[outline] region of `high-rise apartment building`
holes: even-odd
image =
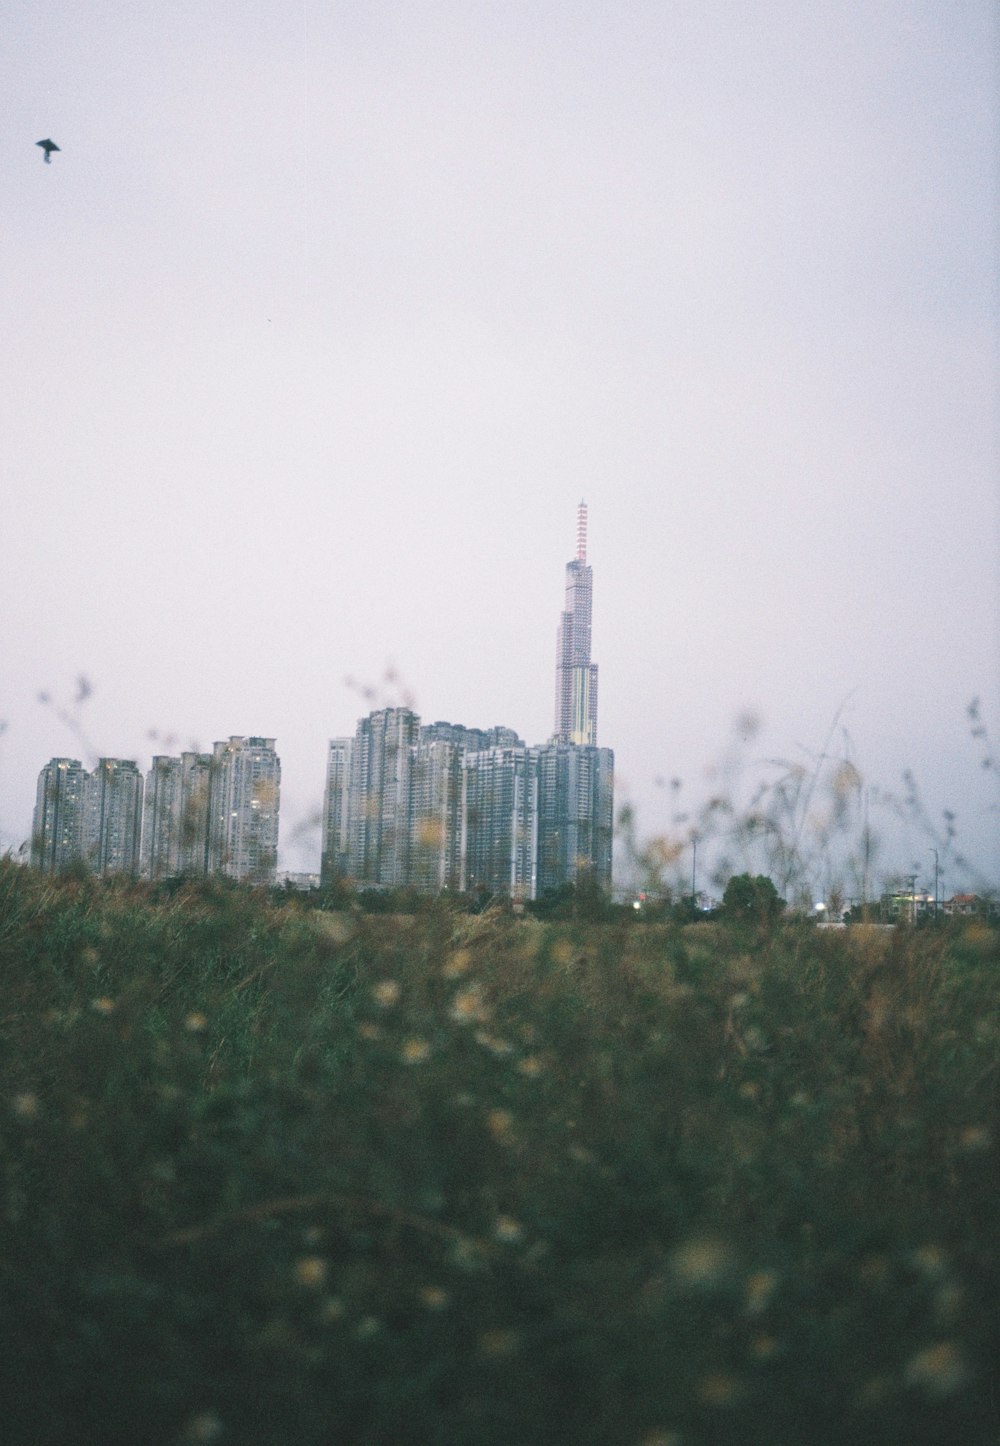
[[[164,755],[153,756],[145,783],[141,853],[141,870],[144,877],[156,880],[180,874],[181,791],[182,767],[180,758]]]
[[[178,873],[188,876],[204,876],[208,870],[209,815],[213,754],[194,751],[181,753],[180,764],[180,792],[178,858]]]
[[[255,884],[273,884],[276,876],[280,793],[280,765],[273,738],[234,736],[225,741],[215,743],[211,762],[207,851],[208,871]]]
[[[115,758],[100,758],[92,776],[90,787],[91,801],[88,810],[88,861],[94,872],[102,875],[119,873],[139,875],[144,786],[142,775],[135,761]]]
[[[591,635],[593,586],[592,569],[587,562],[587,507],[582,500],[578,509],[576,557],[566,565],[565,602],[557,633],[557,642],[554,741],[583,745],[597,745],[598,667],[591,660]]]
[[[605,889],[611,885],[613,826],[613,754],[610,749],[565,743],[550,743],[537,750],[538,786],[538,847],[537,888],[539,895],[568,883],[591,880]]]
[[[146,779],[142,837],[142,875],[153,880],[178,876],[201,877],[208,872],[209,809],[213,754],[186,752],[179,757],[160,755],[154,757]]]
[[[473,893],[482,891],[524,900],[536,897],[538,844],[537,750],[527,748],[518,741],[514,746],[496,746],[465,755],[463,769],[463,790],[462,889]]]
[[[330,739],[328,745],[322,821],[321,866],[321,883],[326,886],[347,875],[349,862],[348,802],[353,738],[343,737]]]
[[[373,712],[358,723],[351,755],[348,809],[348,873],[356,882],[396,888],[409,883],[408,873],[411,827],[410,779],[414,748],[419,735],[419,718],[408,708],[387,708]]]
[[[410,836],[408,882],[414,887],[426,892],[455,891],[462,887],[462,749],[459,743],[434,736],[434,726],[422,730],[413,751],[410,787]]]
[[[86,817],[90,791],[90,774],[78,759],[54,758],[40,772],[37,785],[30,853],[32,866],[46,873],[55,873],[85,860],[87,841]]]

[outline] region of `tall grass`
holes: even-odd
[[[836,713],[819,750],[800,750],[798,756],[754,757],[751,752],[761,730],[760,719],[747,712],[735,718],[730,744],[711,771],[708,797],[697,803],[689,802],[681,779],[661,780],[671,802],[666,830],[648,839],[640,835],[634,810],[626,803],[619,813],[620,864],[639,888],[654,896],[681,899],[693,893],[692,859],[701,860],[700,883],[720,893],[729,877],[744,872],[769,876],[790,905],[808,913],[819,900],[835,915],[849,902],[870,903],[884,891],[902,887],[911,875],[901,870],[897,841],[895,867],[888,860],[894,836],[911,829],[923,842],[923,862],[913,865],[913,875],[927,876],[934,855],[934,879],[949,877],[951,890],[970,889],[995,900],[998,880],[982,870],[963,848],[957,815],[946,808],[938,817],[929,806],[912,771],[903,771],[896,789],[874,785],[859,766],[853,742],[841,720],[842,709]],[[965,710],[978,770],[987,786],[983,810],[1000,817],[997,756],[977,698]]]
[[[559,925],[433,910],[412,918],[311,913],[235,887],[206,884],[170,892],[83,879],[55,883],[7,865],[0,870],[0,1203],[4,1230],[0,1418],[11,1446],[73,1443],[631,1443],[996,1442],[1000,1423],[993,1387],[998,1358],[998,938],[980,923],[949,931],[818,931],[794,922],[762,936],[720,926]]]

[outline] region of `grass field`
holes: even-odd
[[[313,911],[212,882],[168,892],[83,879],[56,882],[0,865],[0,1210],[2,1214],[0,1436],[10,1446],[140,1443],[300,1446],[350,1442],[461,1446],[560,1443],[690,1446],[694,1443],[995,1443],[1000,1441],[1000,1122],[1000,934],[980,924],[925,931],[821,930],[790,920],[764,933],[719,925],[556,924],[434,909],[413,918]]]

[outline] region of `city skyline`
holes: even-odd
[[[500,724],[485,729],[440,721],[424,725],[410,705],[375,708],[358,721],[355,734],[329,739],[321,809],[314,815],[320,838],[318,877],[328,884],[340,878],[362,886],[489,892],[530,900],[587,874],[609,889],[613,875],[614,763],[612,750],[597,747],[597,665],[592,661],[593,570],[587,560],[588,508],[584,499],[577,506],[576,551],[565,567],[564,604],[556,630],[554,727],[547,745],[527,747],[515,730]],[[208,752],[153,756],[144,782],[135,760],[101,757],[90,774],[77,759],[53,758],[39,773],[30,849],[31,863],[50,871],[81,858],[98,873],[129,873],[155,879],[173,874],[225,873],[250,882],[274,882],[281,847],[278,826],[281,767],[273,738],[233,735]],[[855,872],[853,898],[868,899],[875,885],[866,859],[815,859],[793,881],[797,891],[819,869],[839,897],[851,868]],[[677,833],[673,842],[654,843],[664,885],[682,888]],[[703,817],[688,828],[685,842],[692,851],[691,889],[695,890],[696,842],[713,843],[712,824]],[[868,840],[867,800],[860,778],[848,765],[856,810],[865,809],[863,832]],[[626,858],[620,885],[639,879],[644,867]],[[725,828],[713,838],[724,869],[729,868]],[[833,804],[846,818],[850,801],[846,794]],[[486,839],[490,834],[508,839],[498,852]],[[317,870],[284,870],[304,877]],[[882,869],[885,882],[899,872]],[[489,821],[478,828],[477,810]],[[809,792],[821,781],[818,767]]]
[[[321,824],[320,880],[323,884],[506,896],[525,902],[587,879],[605,890],[612,887],[614,804],[613,752],[596,746],[596,667],[591,663],[592,571],[586,563],[586,507],[579,503],[576,557],[567,566],[566,606],[558,626],[555,664],[557,724],[548,744],[529,747],[505,724],[481,728],[439,721],[425,725],[410,707],[377,708],[359,720],[353,737],[333,737],[328,744]],[[274,738],[234,736],[214,744],[211,753],[155,754],[144,781],[135,761],[102,757],[91,774],[78,761],[55,757],[39,773],[30,852],[31,865],[51,874],[80,864],[103,876],[122,874],[152,879],[220,874],[252,884],[273,884],[277,878],[281,769]]]
[[[373,707],[412,704],[425,718],[505,719],[528,741],[553,728],[552,652],[573,506],[586,497],[600,598],[591,645],[600,667],[599,737],[615,744],[617,794],[643,837],[686,840],[703,808],[731,781],[748,808],[761,778],[843,757],[864,780],[880,870],[929,875],[937,846],[948,888],[1000,877],[997,770],[982,767],[1000,727],[996,395],[997,11],[988,0],[889,0],[875,7],[765,0],[742,16],[718,0],[500,7],[477,0],[354,8],[220,5],[206,18],[138,0],[120,15],[58,1],[11,9],[0,67],[7,107],[0,152],[7,202],[0,254],[6,276],[0,415],[2,645],[0,847],[17,849],[30,835],[36,775],[43,760],[201,752],[232,732],[276,736],[282,750],[283,867],[316,868],[324,747]],[[939,842],[911,808],[910,774]],[[40,163],[39,136],[60,144],[51,166]]]

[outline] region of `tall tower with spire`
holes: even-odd
[[[592,569],[587,562],[587,506],[582,500],[578,506],[576,556],[566,566],[565,602],[557,634],[557,643],[554,741],[585,745],[597,745],[598,667],[591,660]]]

